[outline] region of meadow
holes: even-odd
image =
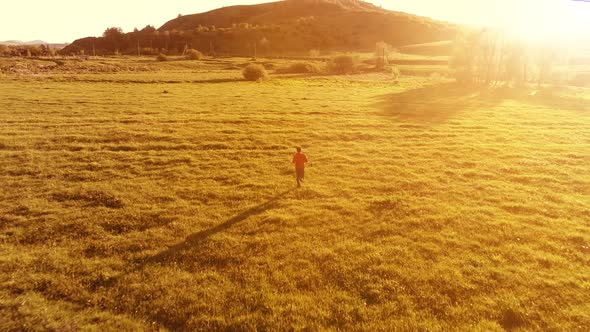
[[[13,68],[0,74],[0,315],[0,331],[136,330],[270,330],[441,331],[456,330],[495,331],[509,330],[588,331],[590,322],[590,89],[570,87],[480,88],[460,86],[443,78],[403,76],[395,81],[383,74],[328,76],[272,75],[270,80],[260,83],[241,81],[240,69],[249,59],[219,59],[157,63],[151,58],[76,60],[42,69],[27,62],[0,63]],[[296,146],[301,146],[310,159],[303,188],[296,188],[291,158]],[[287,60],[267,60],[279,68]]]

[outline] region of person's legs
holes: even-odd
[[[297,182],[297,186],[300,187],[302,182],[303,182],[304,174],[304,169],[302,168],[296,168],[296,174]]]

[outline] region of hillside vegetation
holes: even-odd
[[[312,77],[271,73],[271,79],[261,83],[243,81],[240,69],[249,62],[244,59],[157,62],[152,58],[69,60],[61,66],[32,73],[7,71],[0,76],[0,281],[0,331],[44,330],[358,330],[588,331],[590,320],[590,90],[583,88],[488,88],[459,86],[445,80],[403,76],[396,83],[381,74]],[[311,161],[303,188],[296,190],[291,161],[295,146],[302,146]],[[80,68],[81,72],[59,71],[61,67]],[[99,72],[104,66],[118,70]]]
[[[63,50],[63,54],[78,53],[83,50],[87,54],[112,54],[118,52],[130,54],[155,54],[162,52],[169,54],[182,53],[186,47],[213,54],[252,55],[256,44],[258,54],[265,55],[298,54],[306,54],[313,49],[325,51],[337,50],[346,51],[373,50],[376,42],[383,41],[394,46],[451,40],[456,34],[457,28],[452,25],[427,18],[382,9],[366,2],[351,0],[288,0],[255,5],[225,7],[205,13],[181,16],[168,22],[158,29],[149,26],[141,30],[125,34],[120,31],[106,30],[104,37],[90,37],[78,40]]]

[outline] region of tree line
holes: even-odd
[[[464,84],[485,85],[512,84],[518,86],[523,85],[528,82],[534,82],[540,85],[546,82],[554,82],[565,78],[559,77],[554,69],[559,64],[567,67],[569,60],[566,48],[556,44],[524,42],[513,38],[504,31],[491,29],[484,29],[477,31],[464,32],[457,37],[454,43],[454,50],[450,60],[450,66],[453,70],[457,81]]]
[[[199,26],[192,30],[180,30],[160,31],[149,25],[140,30],[136,29],[132,32],[126,34],[118,27],[107,28],[101,37],[91,37],[80,39],[63,49],[60,53],[66,55],[84,54],[91,55],[116,55],[120,54],[135,55],[154,55],[158,54],[175,55],[184,54],[187,49],[196,49],[209,54],[226,53],[250,55],[256,49],[261,52],[268,51],[270,45],[265,35],[280,32],[280,28],[275,26],[259,26],[246,23],[240,23],[228,28],[218,28],[214,26]]]
[[[51,56],[56,56],[56,49],[44,44],[38,45],[6,45],[0,44],[0,56],[11,57],[11,56],[18,57],[28,57]]]

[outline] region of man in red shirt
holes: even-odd
[[[295,164],[296,175],[297,179],[297,186],[300,187],[304,179],[304,173],[305,165],[308,161],[306,155],[301,152],[301,148],[297,146],[297,152],[293,157],[292,163]]]

